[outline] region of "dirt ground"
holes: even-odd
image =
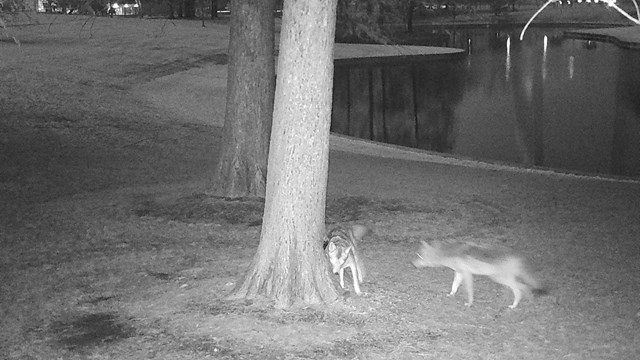
[[[9,29],[22,46],[5,37],[0,47],[0,359],[599,359],[640,359],[640,183],[491,166],[333,136],[330,157],[327,223],[363,224],[373,231],[359,246],[368,272],[361,297],[347,291],[342,302],[329,306],[277,310],[265,301],[227,302],[224,298],[245,273],[259,240],[261,209],[260,202],[225,202],[205,196],[216,160],[222,115],[228,26],[223,22],[180,21],[42,16],[39,24]],[[531,260],[537,275],[551,291],[548,296],[525,299],[516,310],[509,310],[511,291],[486,279],[475,278],[476,300],[471,308],[464,307],[464,293],[446,298],[454,274],[448,269],[414,269],[410,263],[420,241],[445,238],[511,246]]]

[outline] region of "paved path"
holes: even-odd
[[[334,59],[359,58],[357,59],[377,57],[395,57],[418,56],[428,56],[451,55],[462,54],[464,51],[460,49],[438,47],[424,46],[389,45],[352,44],[336,43],[334,53]]]

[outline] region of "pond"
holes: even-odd
[[[640,51],[624,49],[609,43],[567,38],[563,35],[566,29],[552,28],[529,28],[523,41],[519,40],[521,28],[485,28],[424,30],[415,42],[419,45],[455,47],[464,49],[467,55],[456,59],[366,63],[336,63],[335,71],[332,131],[362,138],[479,159],[580,172],[606,174],[640,178],[640,85]]]

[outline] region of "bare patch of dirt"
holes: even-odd
[[[99,345],[106,344],[129,338],[135,335],[135,329],[118,318],[113,313],[92,313],[78,316],[63,320],[59,320],[51,324],[50,331],[56,338],[56,342],[70,350],[94,347]]]

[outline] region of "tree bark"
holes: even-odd
[[[286,308],[299,303],[306,304],[329,303],[337,300],[338,296],[329,273],[322,245],[325,234],[324,220],[328,171],[329,133],[332,97],[333,65],[333,53],[335,30],[336,0],[286,0],[284,4],[273,123],[270,148],[264,217],[259,248],[245,277],[230,298],[251,298],[263,296],[274,300],[277,307]]]
[[[269,137],[273,113],[273,103],[275,83],[274,44],[274,22],[273,15],[275,0],[231,0],[231,17],[226,109],[223,136],[224,142],[214,181],[214,194],[230,198],[251,197],[265,197],[265,190]]]
[[[183,3],[183,8],[184,8],[183,12],[184,18],[189,19],[194,19],[195,17],[195,11],[196,7],[195,4],[195,0],[184,0]]]
[[[413,31],[413,16],[415,9],[416,5],[414,0],[410,0],[407,7],[406,19],[407,23],[407,32],[412,33]]]
[[[217,15],[218,9],[218,0],[211,0],[211,19],[214,19],[218,17],[218,13]]]

